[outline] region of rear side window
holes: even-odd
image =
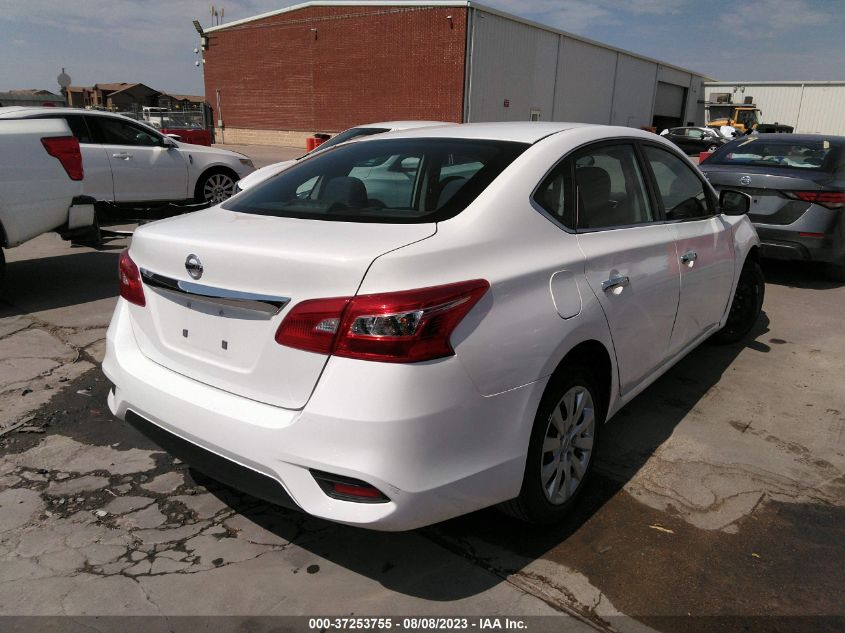
[[[74,137],[81,143],[94,143],[92,135],[85,121],[85,117],[81,115],[72,115],[37,117],[39,118],[52,119],[63,118],[67,123]]]
[[[157,146],[161,145],[161,139],[151,131],[122,118],[114,117],[99,116],[88,118],[89,125],[95,128],[101,143],[111,145],[144,146]]]
[[[573,157],[577,228],[582,229],[594,229],[633,225],[651,222],[654,218],[634,149],[631,144],[605,145],[581,151]]]
[[[442,221],[460,213],[528,146],[521,143],[464,139],[435,139],[416,138],[375,140],[341,146],[305,158],[292,167],[224,203],[223,208],[237,212],[286,217],[341,221],[399,223],[418,223]]]
[[[662,202],[667,220],[688,220],[708,217],[713,214],[713,204],[703,183],[686,163],[670,152],[647,144],[643,149],[648,163],[652,171],[659,196]]]
[[[728,144],[708,158],[707,165],[717,165],[755,166],[766,167],[833,171],[833,164],[836,160],[836,154],[841,150],[838,144],[825,139],[813,140],[798,140],[788,134],[776,139],[756,137],[747,137]]]
[[[572,164],[568,159],[560,163],[545,179],[538,188],[533,199],[539,205],[549,214],[566,227],[574,229],[576,225],[575,218],[575,205],[571,202],[573,194],[572,179]]]
[[[79,115],[67,115],[65,118],[70,128],[72,133],[80,143],[93,143],[94,141],[90,131],[83,116]]]

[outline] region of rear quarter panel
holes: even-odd
[[[480,278],[488,280],[492,288],[458,326],[451,339],[456,353],[478,390],[487,397],[542,380],[552,374],[566,353],[583,340],[596,340],[603,344],[613,360],[613,349],[604,315],[584,276],[584,258],[575,238],[532,206],[530,199],[535,188],[555,162],[572,148],[574,142],[590,140],[590,135],[575,130],[567,137],[558,134],[529,148],[460,215],[439,224],[437,234],[426,240],[376,258],[358,291],[363,294],[415,288]],[[564,318],[557,310],[564,305],[563,313],[570,318]],[[566,284],[554,283],[562,278],[568,280]]]

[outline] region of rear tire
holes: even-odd
[[[5,259],[4,253],[2,248],[0,248],[0,287],[2,287],[5,275],[6,264]]]
[[[765,291],[765,281],[762,269],[757,261],[751,260],[746,260],[741,273],[726,324],[722,329],[714,335],[713,340],[718,343],[723,344],[735,343],[745,337],[755,324],[762,310]]]
[[[540,403],[531,433],[521,491],[518,497],[498,505],[502,511],[523,521],[543,525],[554,524],[563,519],[581,494],[591,474],[605,409],[597,381],[588,367],[575,365],[567,368],[553,377]]]

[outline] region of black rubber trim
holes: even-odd
[[[93,205],[97,203],[96,199],[90,196],[80,195],[73,197],[72,201],[72,205]]]
[[[167,452],[206,475],[222,483],[258,498],[283,507],[301,510],[277,480],[225,458],[183,439],[153,423],[129,409],[125,418],[128,423]]]

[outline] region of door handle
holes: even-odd
[[[697,260],[698,256],[697,252],[693,251],[688,251],[682,255],[680,259],[682,264],[685,264],[691,267],[693,266],[695,261]]]
[[[630,281],[628,276],[623,276],[615,275],[602,282],[601,287],[604,292],[610,290],[617,294],[625,287],[629,285]]]
[[[116,153],[111,155],[114,159],[128,160],[131,158],[131,154],[127,153]]]

